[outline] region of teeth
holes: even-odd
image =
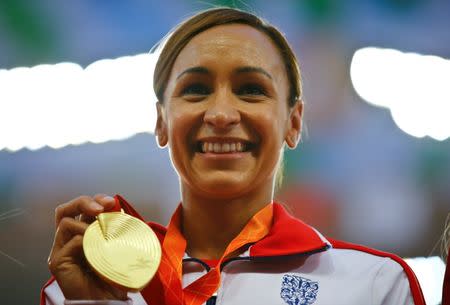
[[[218,153],[222,151],[222,145],[218,143],[214,143],[213,150],[215,153]]]
[[[230,151],[230,144],[228,143],[224,143],[222,146],[222,151],[226,153]]]
[[[225,143],[220,143],[214,142],[216,143],[208,142],[202,142],[201,145],[202,152],[205,153],[209,152],[212,153],[229,153],[240,152],[244,151],[245,145],[245,144],[241,142]]]

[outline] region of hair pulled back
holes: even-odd
[[[199,13],[189,18],[177,26],[168,36],[165,42],[155,68],[154,73],[153,84],[154,90],[159,102],[164,102],[164,93],[175,61],[181,51],[189,42],[193,37],[202,32],[215,26],[230,24],[243,24],[248,25],[266,34],[272,40],[279,51],[284,63],[289,82],[289,96],[288,105],[292,106],[302,97],[301,78],[301,72],[295,55],[282,33],[273,26],[262,19],[250,13],[232,8],[214,8]]]

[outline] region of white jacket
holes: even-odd
[[[326,239],[314,229],[289,215],[281,205],[275,203],[273,225],[268,235],[248,248],[246,252],[237,257],[224,261],[221,266],[221,283],[216,295],[205,304],[210,305],[241,305],[245,304],[272,305],[416,305],[426,305],[418,282],[413,272],[405,262],[397,256],[357,245]],[[135,305],[154,304],[160,305],[163,303],[158,297],[161,288],[157,275],[141,293],[129,293],[129,302],[103,301],[99,303],[92,301],[85,301],[65,304],[104,304],[112,305],[131,304]],[[197,259],[186,256],[183,260],[183,287],[188,285],[207,272],[209,268],[207,264]],[[64,305],[64,298],[56,281],[50,280],[43,289],[41,297],[41,305]],[[123,198],[116,196],[127,213],[141,218]],[[150,223],[160,240],[164,237],[164,228],[159,225]]]

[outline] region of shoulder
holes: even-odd
[[[334,255],[339,258],[345,260],[352,260],[353,263],[362,262],[360,263],[384,265],[390,267],[393,272],[403,272],[411,282],[417,282],[417,279],[414,273],[407,263],[401,258],[394,254],[367,247],[362,245],[355,244],[327,238],[331,244],[334,251]]]
[[[418,281],[413,271],[407,263],[397,255],[360,245],[332,239],[328,239],[332,246],[329,253],[333,258],[336,263],[337,269],[342,268],[351,273],[369,274],[373,274],[373,298],[382,300],[389,297],[390,298],[400,297],[399,294],[403,294],[410,293],[415,305],[420,305],[425,304],[424,298]]]

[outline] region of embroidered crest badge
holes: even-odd
[[[283,276],[280,295],[283,300],[289,305],[309,305],[314,303],[317,297],[318,290],[319,286],[318,282],[315,282],[310,280],[296,275],[291,275],[287,274]]]

